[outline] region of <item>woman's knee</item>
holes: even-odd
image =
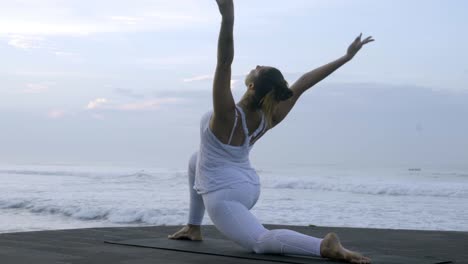
[[[254,239],[256,240],[252,243],[251,252],[253,252],[258,254],[262,254],[267,253],[265,248],[263,244],[261,243],[262,239],[261,238],[270,231],[268,230],[267,230],[259,236]]]

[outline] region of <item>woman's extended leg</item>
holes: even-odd
[[[345,250],[341,245],[335,234],[329,234],[323,239],[305,235],[292,230],[284,229],[279,229],[269,230],[264,227],[249,210],[255,203],[260,186],[247,183],[235,184],[229,189],[223,189],[208,193],[203,195],[208,214],[218,230],[228,238],[244,248],[255,253],[266,253],[292,255],[320,256],[344,260],[356,263],[369,263],[366,258],[357,253]],[[353,254],[351,259],[349,254]],[[323,245],[327,247],[321,247]]]
[[[209,193],[203,195],[209,216],[219,231],[227,237],[248,250],[258,253],[268,253],[305,255],[320,256],[320,246],[322,239],[309,236],[291,230],[283,229],[268,230],[264,227],[249,210],[254,204],[260,187],[249,183],[235,184],[232,189],[223,189]]]
[[[189,210],[189,214],[187,226],[184,227],[180,230],[172,235],[169,235],[168,238],[175,239],[203,240],[202,239],[200,227],[204,216],[205,208],[202,196],[197,193],[193,188],[195,177],[196,166],[197,160],[197,152],[191,156],[189,163],[188,170],[188,182],[190,197]]]

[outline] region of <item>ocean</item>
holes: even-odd
[[[307,225],[396,229],[443,230],[468,231],[468,171],[448,171],[420,168],[350,168],[334,165],[318,165],[290,164],[277,169],[257,168],[262,183],[261,195],[252,212],[263,224]],[[0,233],[96,227],[164,225],[181,225],[186,223],[188,214],[188,181],[186,168],[118,167],[63,165],[48,166],[44,165],[1,165],[0,170]],[[203,224],[213,224],[206,213]]]

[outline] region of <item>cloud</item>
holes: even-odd
[[[211,81],[215,78],[214,77],[213,75],[198,75],[200,76],[196,76],[188,78],[183,79],[182,81],[186,83],[196,82],[203,81]],[[237,88],[236,87],[239,82],[239,80],[237,79],[231,79],[230,86],[231,84],[231,89]],[[237,76],[236,74],[235,76]]]
[[[149,66],[154,66],[166,68],[176,65],[178,66],[183,65],[199,65],[204,64],[209,62],[209,57],[205,56],[182,55],[180,56],[159,57],[155,58],[137,58],[134,63],[138,65]]]
[[[42,47],[45,39],[43,37],[35,36],[15,35],[9,35],[8,38],[8,45],[20,49],[28,50]]]
[[[86,72],[77,70],[75,71],[57,71],[55,70],[51,71],[29,70],[17,70],[13,69],[8,71],[4,71],[4,73],[15,76],[30,78],[30,77],[35,78],[63,78],[67,77],[74,78],[88,79],[107,78],[115,78],[115,75],[111,74],[108,74],[100,72]]]
[[[132,89],[122,88],[115,88],[114,91],[119,94],[124,96],[133,98],[138,99],[144,98],[144,96],[145,95],[134,92]]]
[[[231,84],[231,89],[235,89],[236,88],[238,83],[239,83],[239,80],[234,79],[232,80],[231,81],[230,86]]]
[[[56,119],[63,118],[65,116],[65,112],[62,110],[51,110],[47,113],[47,117],[51,119]]]
[[[93,119],[102,120],[106,119],[105,118],[102,114],[93,113],[91,116]]]
[[[138,102],[130,103],[119,105],[115,108],[117,109],[125,111],[132,111],[151,110],[156,110],[160,109],[162,105],[172,104],[177,103],[184,101],[184,99],[178,98],[161,98],[159,99],[155,99],[142,101]]]
[[[25,50],[42,49],[55,55],[55,56],[69,59],[73,59],[75,61],[82,61],[78,54],[70,52],[60,50],[52,45],[47,41],[45,37],[40,36],[28,35],[8,35],[4,38],[6,38],[9,45],[15,48]]]
[[[112,16],[108,18],[115,21],[117,21],[121,22],[125,24],[134,25],[138,23],[139,22],[143,21],[143,18],[139,17],[120,16],[119,16]]]
[[[33,94],[42,93],[48,90],[49,88],[49,86],[44,84],[30,83],[26,84],[26,86],[27,88],[21,91],[21,93],[28,94]]]
[[[164,98],[157,98],[137,101],[125,103],[120,103],[112,102],[105,98],[98,98],[91,101],[87,104],[86,109],[89,110],[99,110],[97,109],[106,110],[129,111],[135,111],[156,110],[160,109],[162,105],[175,104],[180,103],[186,101],[185,99],[176,97],[166,97]]]
[[[165,30],[181,29],[207,23],[218,17],[216,12],[207,12],[212,10],[213,4],[192,0],[178,1],[156,0],[144,0],[130,3],[124,0],[104,0],[95,2],[87,1],[65,1],[49,0],[33,1],[11,0],[3,3],[0,12],[0,34],[10,34],[44,36],[63,35],[84,36],[97,33],[130,32],[147,32]],[[86,11],[92,9],[92,12]]]
[[[68,52],[64,51],[55,50],[51,52],[53,53],[53,54],[59,57],[78,58],[78,54],[72,52]]]
[[[97,98],[91,101],[87,104],[86,109],[90,110],[100,108],[105,104],[109,102],[108,101],[106,98]]]
[[[213,80],[213,76],[211,75],[199,75],[201,76],[196,76],[189,78],[183,79],[183,82],[191,82],[198,81]]]
[[[58,37],[88,37],[95,34],[120,33],[140,33],[185,30],[210,24],[219,19],[217,12],[206,12],[212,10],[212,3],[189,0],[182,1],[152,0],[143,0],[135,2],[130,2],[125,0],[75,1],[44,0],[38,1],[10,0],[2,2],[0,10],[0,40],[15,48],[24,50],[39,49],[45,49],[58,56],[74,59],[78,59],[76,55],[50,46],[54,44],[63,44],[56,41]],[[153,65],[165,65],[165,60],[147,61],[142,63]],[[176,64],[182,64],[188,61],[192,64],[200,63],[198,58],[195,63],[191,60],[178,59]]]

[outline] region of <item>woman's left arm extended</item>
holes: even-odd
[[[361,41],[362,32],[351,44],[348,48],[346,55],[343,56],[331,62],[313,70],[302,75],[290,88],[293,92],[293,96],[289,99],[285,101],[279,103],[274,116],[274,125],[280,123],[287,115],[293,107],[299,98],[305,91],[313,86],[328,76],[343,65],[352,59],[362,47],[364,45],[375,40],[370,36]]]

